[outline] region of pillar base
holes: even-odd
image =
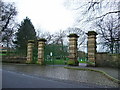
[[[27,64],[29,64],[33,61],[26,61]]]
[[[68,60],[67,65],[74,66],[79,66],[79,62],[76,60],[77,61],[73,60]]]
[[[87,65],[87,67],[96,67],[96,64],[94,63],[88,62]]]
[[[45,65],[45,63],[40,61],[37,61],[37,64],[41,65]]]

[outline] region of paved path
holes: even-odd
[[[91,69],[103,71],[113,77],[119,80],[120,80],[120,76],[119,72],[120,74],[120,69],[116,68],[104,67],[86,67],[86,64],[80,63],[81,66],[71,66],[69,67],[82,68]],[[63,66],[68,67],[70,66],[64,65],[53,65],[56,66]],[[52,65],[51,64],[51,66],[52,66]]]
[[[110,75],[111,76],[115,78],[120,80],[119,72],[120,74],[120,69],[116,68],[103,67],[92,67],[80,66],[74,66],[77,68],[84,68],[98,70],[103,71]]]

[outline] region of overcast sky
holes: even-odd
[[[17,9],[18,13],[18,15],[16,17],[16,21],[19,23],[24,20],[26,16],[31,19],[32,22],[35,28],[36,29],[37,29],[53,33],[58,32],[61,30],[65,30],[69,27],[71,27],[72,28],[77,26],[78,27],[86,32],[89,30],[95,30],[93,26],[91,23],[87,23],[83,24],[83,22],[76,23],[76,20],[81,20],[79,19],[83,17],[86,18],[85,14],[84,16],[81,16],[81,10],[86,8],[79,8],[81,9],[77,12],[74,11],[76,10],[71,10],[70,7],[69,3],[66,1],[73,2],[74,0],[4,0],[2,1],[9,2],[15,2],[15,5]],[[77,8],[74,5],[78,4],[79,7],[79,4],[83,4],[81,2],[90,1],[91,0],[76,0],[77,1],[81,1],[79,2],[81,3],[72,3],[71,8]],[[109,11],[108,9],[110,8],[105,8],[107,9],[103,9],[103,11],[97,14],[99,15]],[[112,2],[115,0],[105,0],[105,2]],[[65,8],[65,4],[69,6],[68,7],[66,6]],[[120,1],[120,0],[116,0],[116,1]],[[115,7],[117,6],[112,6]]]
[[[64,4],[65,0],[4,0],[2,1],[11,2],[15,2],[16,8],[17,6],[18,13],[17,18],[16,16],[18,22],[20,23],[26,16],[31,19],[32,22],[35,27],[35,29],[40,29],[53,33],[60,30],[60,29],[63,30],[67,29],[68,27],[72,27],[74,24],[74,13],[70,10],[68,10],[65,6],[64,8]]]
[[[15,2],[15,5],[17,9],[18,13],[17,17],[16,15],[16,20],[19,24],[26,16],[29,18],[30,18],[36,30],[37,29],[38,29],[53,33],[56,32],[60,31],[61,30],[65,30],[69,27],[73,27],[77,26],[83,30],[87,32],[89,30],[94,30],[93,26],[91,29],[91,23],[87,23],[83,24],[83,22],[76,23],[76,20],[78,20],[82,17],[85,18],[86,18],[85,14],[83,17],[83,15],[81,16],[81,12],[82,8],[81,8],[78,13],[74,10],[68,9],[70,8],[69,6],[70,6],[68,2],[68,1],[71,2],[74,4],[71,5],[73,9],[75,4],[76,5],[77,3],[73,3],[75,1],[73,0],[4,0],[2,1],[9,2]],[[84,2],[87,1],[87,2],[91,0],[75,0],[81,3],[78,3],[79,4],[80,4],[84,1]],[[106,0],[105,1],[109,2],[111,1],[115,1],[113,0]],[[68,6],[69,8],[65,7],[65,4],[69,5]],[[83,8],[84,10],[85,8],[85,7]],[[104,10],[107,11],[109,10]],[[96,0],[92,0],[94,1]],[[99,1],[101,0],[97,0]],[[100,12],[99,14],[101,14]],[[78,16],[80,17],[77,17]],[[77,24],[79,25],[76,25]]]

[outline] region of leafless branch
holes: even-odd
[[[116,11],[108,12],[107,13],[102,15],[98,17],[96,17],[96,19],[104,17],[109,14],[116,13],[120,13],[120,10]]]

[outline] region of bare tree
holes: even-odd
[[[10,23],[11,22],[15,21],[14,20],[14,18],[17,14],[16,7],[15,8],[14,3],[8,3],[8,4],[4,2],[0,1],[0,10],[1,8],[0,13],[1,17],[0,15],[0,20],[1,26],[0,27],[2,27],[2,30],[0,31],[5,31],[5,30],[8,26]]]
[[[76,0],[67,0],[68,3],[65,3],[65,6],[69,9],[70,9],[75,12],[76,12],[76,23],[79,23],[80,27],[82,24],[80,23],[84,23],[85,24],[81,27],[89,27],[95,30],[97,29],[97,32],[100,33],[101,37],[102,38],[106,40],[104,41],[106,41],[108,45],[107,45],[111,51],[112,53],[114,50],[116,45],[116,52],[120,52],[118,51],[119,49],[119,45],[120,41],[119,43],[120,34],[119,36],[120,30],[119,32],[120,28],[120,14],[119,16],[120,12],[120,1],[116,0],[108,0],[110,1],[104,0],[90,0],[86,1]],[[96,24],[95,26],[96,22],[97,22],[97,26],[96,28]],[[110,17],[110,15],[112,16],[114,17]],[[112,19],[112,23],[110,23],[111,21]],[[103,30],[104,27],[104,32]],[[99,26],[99,30],[98,28]],[[117,18],[114,18],[115,17]]]
[[[64,3],[66,3],[65,6],[70,9],[74,10],[78,12],[81,18],[81,15],[83,15],[88,18],[84,18],[88,21],[90,21],[94,19],[102,19],[108,15],[111,14],[116,13],[120,13],[120,9],[118,9],[120,2],[120,1],[116,0],[107,1],[105,0],[90,0],[86,1],[76,0],[66,0],[68,1]],[[80,21],[82,20],[78,20],[76,21]],[[67,4],[68,3],[70,4]]]
[[[68,28],[67,33],[68,31],[68,34],[74,33],[78,35],[79,36],[78,41],[79,41],[79,45],[77,46],[83,45],[81,44],[85,43],[86,38],[87,38],[85,33],[84,30],[79,29],[81,28],[74,27],[76,28]]]
[[[66,36],[66,35],[65,31],[60,30],[60,31],[55,33],[53,37],[54,37],[53,42],[53,44],[59,44],[63,46],[63,41]]]
[[[116,27],[118,27],[118,22],[115,21],[117,21],[115,17],[114,19],[113,16],[109,16],[111,17],[104,19],[106,20],[98,21],[96,23],[98,33],[101,37],[103,40],[102,39],[103,45],[108,47],[111,53],[120,53],[120,49],[119,51],[120,45],[120,30]]]
[[[53,43],[53,40],[54,34],[52,34],[49,32],[43,32],[42,30],[38,29],[36,30],[37,34],[37,38],[39,39],[40,38],[45,38],[47,40],[46,43],[47,44]]]
[[[5,46],[9,47],[9,45],[11,42],[14,31],[15,25],[16,25],[14,21],[15,17],[17,14],[16,8],[14,4],[15,3],[6,3],[2,1],[0,1],[0,32],[1,36],[0,34],[1,41],[4,45],[6,42],[7,45]]]

